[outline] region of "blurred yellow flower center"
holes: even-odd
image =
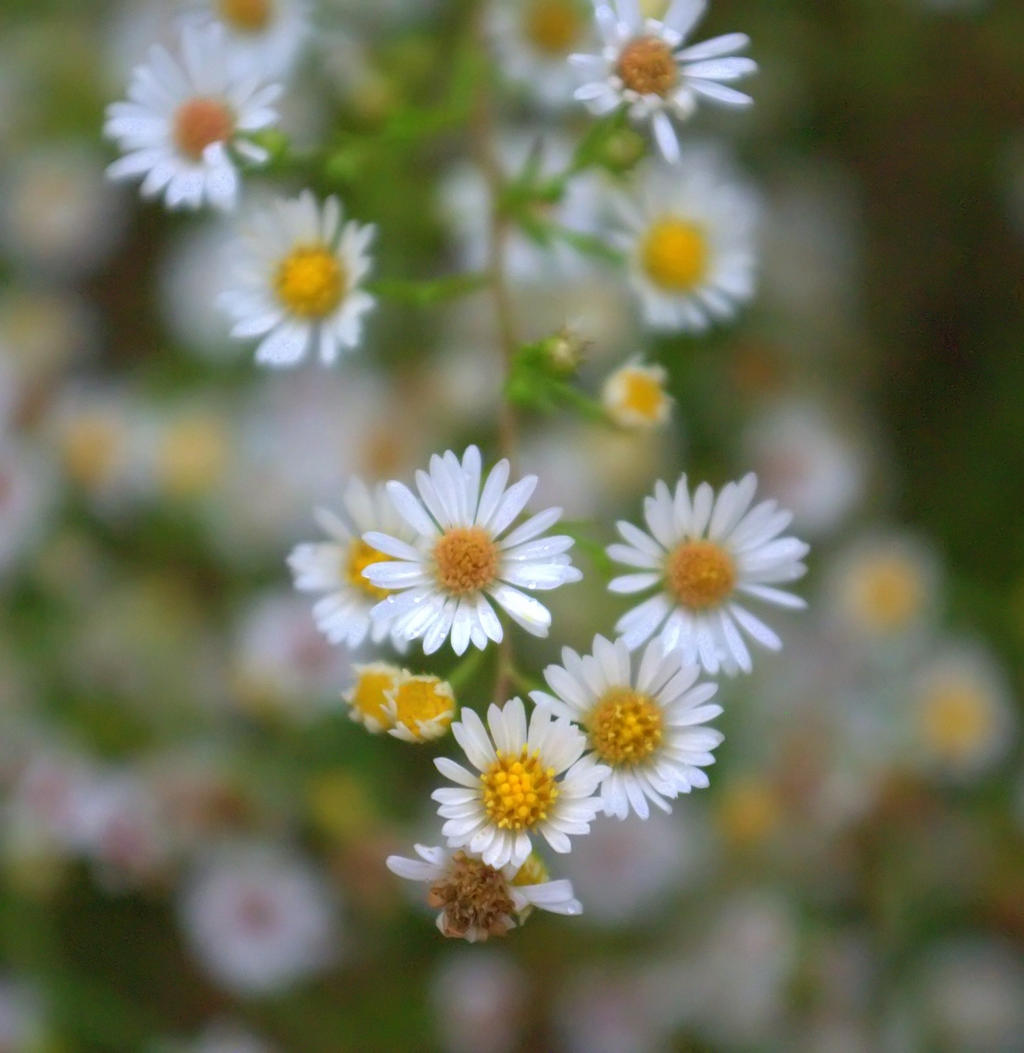
[[[405,677],[394,695],[394,723],[402,725],[417,738],[435,739],[446,731],[454,715],[455,705],[454,697],[450,686],[438,677],[424,675]]]
[[[173,123],[173,138],[179,150],[193,161],[201,161],[204,150],[211,144],[226,141],[234,130],[235,120],[232,112],[225,103],[217,99],[205,97],[196,97],[185,102],[176,111]]]
[[[244,31],[256,32],[265,28],[270,19],[272,11],[272,5],[271,0],[219,0],[218,6],[220,15],[223,20]]]
[[[480,526],[450,529],[439,539],[434,548],[433,557],[438,583],[449,593],[456,596],[466,595],[477,591],[489,585],[496,579],[499,568],[499,554],[497,546],[487,531]]]
[[[559,794],[554,768],[543,768],[538,751],[530,755],[525,748],[517,755],[505,756],[499,751],[495,762],[481,777],[484,808],[490,820],[500,828],[518,831],[529,829],[544,821]]]
[[[993,713],[989,695],[970,683],[953,681],[933,688],[922,700],[920,715],[923,733],[928,745],[944,757],[955,760],[967,758],[988,739],[994,728]]]
[[[773,787],[763,779],[750,777],[738,779],[724,787],[720,795],[716,812],[718,823],[725,836],[737,845],[752,845],[763,841],[773,832],[781,818],[781,804]]]
[[[661,19],[667,11],[669,0],[640,0],[640,9],[643,17],[648,18]]]
[[[708,260],[708,247],[705,233],[695,224],[675,218],[665,218],[652,225],[643,242],[641,253],[643,267],[649,278],[657,285],[669,291],[684,292],[692,289],[705,277]]]
[[[526,7],[524,14],[524,34],[528,41],[540,51],[553,56],[561,56],[569,52],[581,34],[584,24],[584,20],[577,0],[532,0]]]
[[[62,454],[66,470],[75,483],[88,489],[100,487],[109,479],[116,465],[124,436],[119,422],[101,413],[87,413],[72,422],[62,438]]]
[[[665,402],[665,394],[659,379],[642,370],[626,370],[621,377],[622,387],[621,408],[652,422],[656,421],[660,415]]]
[[[651,95],[666,96],[678,82],[679,72],[675,56],[667,43],[659,38],[646,36],[634,39],[623,48],[618,63],[617,72],[626,88],[641,95]]]
[[[390,726],[389,705],[391,694],[399,684],[402,672],[397,668],[381,664],[364,667],[359,671],[358,678],[348,697],[349,704],[363,717],[372,719],[383,726]]]
[[[393,561],[393,557],[379,551],[358,537],[351,540],[344,570],[345,576],[349,584],[375,599],[383,599],[393,591],[375,585],[362,574],[365,568],[376,563]]]
[[[221,477],[226,467],[228,456],[228,440],[221,422],[212,416],[196,415],[177,422],[168,432],[161,448],[158,466],[163,485],[168,492],[179,497],[200,494],[212,488]]]
[[[903,560],[892,557],[877,560],[862,571],[856,586],[858,605],[865,618],[881,629],[893,629],[906,625],[918,611],[923,600],[923,584],[916,569]]]
[[[730,555],[714,542],[703,540],[684,542],[671,553],[666,564],[666,579],[668,587],[682,605],[694,610],[703,610],[717,606],[731,594],[736,582],[735,566]]]
[[[602,761],[617,766],[629,766],[646,760],[660,746],[663,736],[663,720],[661,708],[648,696],[628,688],[615,688],[601,698],[586,720],[591,745]]]
[[[323,318],[337,308],[345,294],[347,283],[347,275],[343,266],[327,248],[321,245],[296,247],[279,265],[275,279],[275,289],[280,300],[293,314],[303,318]]]
[[[442,923],[444,935],[451,938],[465,938],[470,934],[481,942],[492,936],[503,936],[512,927],[514,907],[505,876],[499,871],[459,851],[453,855],[448,872],[429,889],[428,903],[431,907],[442,910]]]

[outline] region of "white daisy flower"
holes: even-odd
[[[290,71],[311,30],[308,0],[195,0],[192,6],[193,17],[203,25],[218,24],[223,25],[232,53],[232,59],[240,70],[265,70],[270,76],[284,76]]]
[[[651,165],[640,174],[629,195],[620,195],[615,202],[621,227],[611,238],[627,257],[631,285],[639,299],[646,324],[659,331],[704,331],[714,322],[733,318],[739,306],[752,299],[756,288],[758,203],[752,192],[745,186],[728,178],[719,158],[710,150],[695,151],[692,163],[679,167]]]
[[[200,208],[205,202],[222,209],[234,209],[238,197],[239,179],[233,152],[256,163],[266,160],[266,151],[245,139],[243,135],[275,125],[278,117],[271,105],[282,91],[279,84],[266,84],[258,73],[239,74],[229,60],[231,54],[221,27],[186,24],[182,31],[180,60],[159,44],[150,49],[147,62],[134,68],[126,100],[109,105],[103,132],[117,141],[123,156],[108,168],[109,176],[116,179],[142,177],[141,193],[147,197],[162,193],[168,208]]]
[[[386,488],[395,508],[417,535],[413,544],[392,533],[371,530],[362,537],[367,544],[394,559],[370,565],[362,573],[374,586],[395,591],[373,608],[373,618],[386,620],[395,634],[422,640],[425,653],[435,653],[450,635],[455,654],[463,654],[471,643],[480,649],[502,640],[503,627],[492,603],[503,609],[510,618],[532,635],[546,637],[552,619],[547,608],[521,590],[548,590],[582,579],[567,553],[574,541],[568,536],[540,536],[560,518],[561,508],[548,508],[505,534],[524,508],[538,483],[537,476],[527,476],[506,489],[510,468],[508,460],[499,460],[482,484],[480,450],[470,445],[460,462],[452,451],[431,458],[429,471],[415,474],[419,499],[402,483],[390,481]]]
[[[610,768],[600,787],[605,813],[625,820],[632,810],[643,820],[649,817],[648,799],[665,812],[672,811],[667,799],[710,785],[703,768],[715,762],[712,752],[724,738],[717,730],[699,726],[721,714],[720,705],[705,705],[718,689],[714,683],[697,684],[700,666],[681,663],[678,652],[665,652],[657,639],[649,644],[634,676],[629,649],[623,640],[613,643],[596,635],[591,655],[581,656],[567,647],[562,650],[562,665],[548,665],[543,674],[554,695],[541,691],[531,692],[532,701],[556,715],[579,723],[586,731],[588,744],[595,757]]]
[[[746,106],[753,102],[749,96],[727,86],[727,82],[738,80],[758,70],[755,61],[733,54],[749,45],[749,37],[740,33],[723,35],[685,49],[681,45],[705,11],[705,0],[674,0],[660,19],[645,17],[637,0],[594,0],[595,16],[604,45],[598,54],[574,54],[568,59],[586,81],[574,94],[595,114],[606,114],[625,104],[633,120],[650,122],[658,147],[668,162],[679,161],[680,151],[673,120],[684,121],[695,113],[700,99],[728,106]]]
[[[567,60],[571,53],[591,46],[594,35],[589,0],[494,0],[489,11],[490,33],[499,64],[509,80],[522,87],[541,105],[554,109],[564,108],[570,102],[578,80]]]
[[[395,632],[385,613],[371,620],[371,611],[390,591],[372,584],[362,573],[372,563],[391,561],[392,557],[374,548],[361,538],[365,532],[379,530],[404,542],[412,541],[415,535],[395,512],[382,485],[372,490],[358,477],[352,477],[343,493],[344,518],[322,508],[315,511],[316,520],[331,540],[323,542],[298,544],[290,553],[288,561],[297,590],[323,594],[313,606],[313,615],[318,627],[331,643],[358,648],[368,636],[376,645],[391,637],[392,646],[404,648],[405,636]]]
[[[555,719],[549,711],[535,709],[528,724],[522,699],[514,698],[501,708],[492,703],[487,712],[489,732],[476,712],[467,709],[451,730],[479,775],[447,758],[435,759],[436,768],[459,787],[438,789],[431,795],[439,804],[438,812],[447,821],[441,829],[451,848],[466,847],[491,867],[522,866],[532,851],[531,835],[541,834],[557,853],[570,852],[570,835],[585,835],[602,805],[594,793],[611,769],[598,763],[593,755],[583,757],[587,742],[584,734],[566,719]]]
[[[810,548],[793,536],[779,537],[793,517],[770,499],[750,508],[757,486],[757,478],[752,472],[739,481],[727,484],[717,496],[707,483],[700,484],[691,496],[686,476],[682,475],[673,494],[662,480],[645,500],[644,515],[650,534],[623,520],[616,525],[626,544],[616,543],[607,548],[610,558],[637,570],[611,580],[609,590],[627,594],[658,588],[658,592],[621,617],[615,628],[632,650],[657,633],[664,651],[680,648],[687,662],[698,662],[712,675],[723,669],[730,677],[740,670],[750,672],[752,664],[744,634],[771,651],[782,648],[779,636],[745,607],[748,598],[787,608],[804,608],[804,600],[775,586],[801,578],[807,569],[801,561]]]
[[[503,936],[536,907],[558,914],[573,916],[582,914],[582,906],[574,896],[569,880],[549,880],[543,864],[534,854],[520,867],[510,864],[499,868],[493,867],[461,849],[417,845],[415,850],[420,859],[391,855],[386,860],[388,868],[399,877],[429,884],[428,905],[439,909],[437,927],[444,937],[465,939],[469,943],[486,941],[490,936]]]
[[[255,360],[273,367],[292,366],[311,352],[326,365],[334,362],[340,352],[357,346],[361,338],[362,316],[376,304],[374,298],[358,286],[372,266],[366,251],[376,232],[375,227],[350,221],[343,225],[341,204],[335,196],[328,197],[321,208],[310,190],[303,191],[297,199],[276,201],[272,207],[255,213],[239,246],[241,253],[234,277],[234,286],[221,294],[219,303],[234,320],[231,336],[242,339],[260,337]]]

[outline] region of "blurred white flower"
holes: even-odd
[[[454,952],[442,956],[430,982],[430,998],[441,1048],[445,1053],[511,1053],[522,1048],[528,993],[527,978],[513,959],[496,951],[475,948],[470,952]]]
[[[521,590],[550,590],[582,579],[566,551],[574,544],[568,536],[542,536],[561,516],[561,508],[551,508],[535,515],[503,536],[528,503],[538,480],[530,475],[507,487],[511,467],[507,459],[498,462],[483,481],[480,450],[470,445],[460,461],[452,451],[431,457],[429,472],[416,472],[417,498],[402,482],[389,481],[387,490],[395,509],[417,535],[412,543],[380,531],[369,531],[362,539],[371,547],[392,557],[390,561],[367,564],[362,573],[375,586],[393,591],[373,609],[373,618],[386,620],[393,633],[422,640],[425,653],[436,652],[450,635],[454,653],[462,655],[471,643],[480,650],[503,639],[503,628],[492,602],[531,635],[546,637],[552,619],[546,607]]]
[[[277,199],[272,206],[255,212],[243,225],[243,236],[236,249],[235,269],[232,284],[220,296],[220,303],[233,320],[232,336],[239,339],[259,338],[255,360],[275,368],[292,366],[310,354],[326,365],[361,342],[363,317],[375,304],[374,298],[359,286],[372,266],[367,251],[376,229],[350,221],[344,224],[341,202],[332,195],[321,206],[308,189],[295,199]]]
[[[405,638],[383,611],[371,619],[370,612],[390,591],[375,585],[362,574],[366,567],[377,562],[391,561],[392,557],[376,549],[362,539],[367,532],[378,531],[406,543],[414,541],[415,533],[395,511],[382,485],[371,490],[358,476],[349,480],[342,494],[344,519],[325,509],[315,510],[316,521],[331,540],[325,542],[300,544],[293,549],[288,558],[296,589],[323,595],[313,606],[313,614],[317,625],[331,643],[357,649],[368,636],[377,645],[391,636],[392,645],[399,649],[404,648]]]
[[[686,475],[680,477],[674,493],[660,480],[652,496],[645,499],[644,515],[650,534],[623,520],[616,525],[625,542],[608,546],[609,557],[637,571],[613,579],[608,586],[612,592],[630,594],[657,588],[657,593],[621,617],[615,628],[631,649],[657,634],[665,651],[680,649],[687,662],[699,662],[712,675],[723,669],[727,675],[752,671],[751,655],[740,631],[766,649],[778,650],[783,646],[779,636],[746,608],[747,598],[790,609],[804,608],[804,600],[776,586],[800,579],[807,569],[802,561],[809,550],[805,543],[791,536],[779,537],[793,517],[770,499],[752,507],[758,479],[752,472],[738,482],[727,484],[717,496],[708,483],[701,483],[691,495]]]
[[[570,54],[591,47],[594,35],[590,0],[491,0],[489,10],[489,32],[498,63],[509,80],[542,106],[555,110],[571,105],[577,78],[567,60]]]
[[[612,240],[627,256],[631,284],[640,301],[644,321],[654,330],[702,332],[714,323],[729,320],[754,295],[758,262],[756,234],[760,208],[751,190],[730,176],[720,157],[708,147],[699,147],[682,166],[650,165],[643,169],[628,191],[614,197],[622,229]]]
[[[191,0],[187,13],[202,26],[217,24],[223,26],[230,51],[230,60],[241,75],[259,73],[269,77],[284,77],[291,71],[312,30],[308,0]]]
[[[863,498],[867,482],[868,463],[862,445],[849,431],[838,426],[824,407],[809,401],[785,401],[772,407],[749,423],[743,437],[743,446],[766,492],[792,511],[795,527],[813,536],[823,536],[835,530]]]
[[[347,651],[332,647],[316,629],[306,603],[298,596],[269,593],[254,600],[244,612],[237,630],[231,680],[234,696],[243,707],[256,711],[281,712],[307,719],[335,707],[339,687],[350,678],[351,665]]]
[[[497,869],[461,849],[416,845],[417,859],[392,855],[385,861],[392,872],[405,879],[429,884],[428,905],[439,910],[436,921],[438,929],[445,937],[462,939],[472,943],[504,935],[528,914],[533,907],[559,914],[574,916],[581,913],[582,908],[567,880],[549,881],[537,857],[530,857],[523,866],[507,865]]]
[[[182,29],[180,59],[158,44],[150,49],[146,63],[134,68],[126,101],[109,105],[103,132],[117,142],[123,156],[107,170],[114,179],[142,179],[141,191],[144,197],[162,194],[168,208],[198,208],[207,203],[228,211],[237,205],[239,178],[234,153],[256,163],[266,159],[266,151],[246,139],[244,135],[270,127],[278,120],[272,105],[282,90],[278,84],[265,84],[258,74],[239,75],[232,67],[229,48],[221,27],[186,24]]]
[[[720,731],[701,726],[722,713],[721,706],[706,704],[718,690],[715,684],[696,684],[701,668],[683,663],[677,653],[664,651],[658,639],[648,645],[635,673],[629,651],[624,641],[611,642],[596,635],[591,655],[581,656],[567,647],[562,649],[562,665],[548,665],[543,675],[554,694],[535,690],[530,697],[539,706],[549,708],[554,715],[574,721],[586,730],[588,748],[611,770],[600,786],[605,814],[625,820],[632,812],[642,819],[650,817],[649,801],[665,812],[672,811],[668,801],[696,787],[705,788],[709,783],[704,767],[714,763],[713,750],[723,741]]]
[[[326,969],[337,957],[341,947],[336,914],[330,893],[321,875],[302,859],[269,845],[242,844],[221,850],[199,866],[185,886],[180,903],[181,920],[190,945],[202,966],[219,985],[240,995],[264,995],[280,991]]]
[[[441,830],[452,848],[466,847],[491,867],[523,866],[532,851],[531,835],[541,834],[556,852],[567,853],[571,848],[570,835],[585,835],[602,804],[594,794],[609,769],[597,763],[593,755],[582,758],[587,743],[583,734],[566,719],[554,719],[550,713],[535,708],[528,725],[524,705],[518,697],[500,708],[492,703],[487,712],[488,728],[473,710],[463,710],[461,721],[452,725],[452,732],[478,774],[447,758],[436,758],[435,767],[459,788],[440,788],[431,795],[439,804],[438,813],[447,820]]]
[[[674,123],[690,119],[702,99],[719,105],[744,107],[752,103],[751,97],[726,85],[756,72],[757,64],[751,59],[734,55],[749,44],[749,38],[741,32],[720,36],[686,48],[681,47],[705,11],[703,0],[674,0],[659,18],[644,17],[637,0],[595,0],[595,15],[603,46],[596,54],[573,54],[569,60],[585,83],[575,91],[575,98],[585,103],[594,114],[604,115],[625,105],[632,120],[650,122],[656,142],[664,158],[672,164],[680,159],[680,150]]]
[[[16,155],[0,179],[0,247],[16,266],[57,279],[76,279],[97,269],[112,251],[124,228],[125,212],[118,192],[104,177],[103,163],[96,150],[77,142],[51,142]]]
[[[935,553],[914,536],[892,531],[876,531],[850,544],[835,557],[826,582],[826,601],[842,628],[859,636],[889,644],[906,637],[935,619],[938,602],[938,568]]]
[[[562,865],[585,909],[584,920],[589,924],[613,927],[632,925],[642,926],[660,917],[673,896],[688,893],[707,872],[713,860],[709,838],[702,818],[690,807],[677,810],[671,817],[655,812],[647,822],[623,822],[599,816],[587,837],[578,840]]]
[[[1008,752],[1014,738],[1015,721],[1005,674],[988,652],[978,645],[947,641],[935,655],[917,670],[910,689],[908,715],[912,750],[919,762],[940,776],[956,780],[978,776],[988,770]]]

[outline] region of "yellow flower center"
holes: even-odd
[[[323,318],[337,308],[346,292],[348,277],[341,263],[323,244],[296,247],[279,265],[275,279],[275,289],[278,297],[291,313],[302,318]]]
[[[468,595],[489,585],[497,578],[499,567],[499,554],[498,549],[488,532],[482,527],[475,526],[466,528],[454,528],[446,532],[436,543],[433,554],[437,580],[443,589],[455,596]]]
[[[228,441],[221,423],[212,416],[198,415],[178,421],[169,431],[161,448],[158,466],[163,485],[168,492],[179,497],[200,494],[212,488],[221,477],[226,467],[228,454]]]
[[[390,726],[389,704],[391,694],[397,687],[401,678],[401,669],[381,663],[357,668],[358,678],[348,697],[349,703],[359,716],[370,719],[385,727]]]
[[[518,831],[530,829],[546,819],[559,794],[554,769],[542,767],[538,750],[530,755],[524,747],[518,755],[505,756],[499,751],[495,763],[481,777],[484,808],[490,820],[500,828]]]
[[[725,787],[721,794],[716,811],[717,820],[724,835],[731,841],[739,845],[746,846],[763,842],[776,828],[781,818],[782,807],[774,788],[765,780],[753,777],[737,779]]]
[[[173,136],[175,143],[182,154],[195,161],[201,160],[205,148],[214,143],[226,141],[234,131],[235,123],[234,115],[225,103],[217,99],[206,97],[196,97],[185,102],[176,111],[173,123]]]
[[[116,420],[98,412],[85,414],[72,422],[61,442],[61,451],[67,472],[75,483],[87,489],[95,489],[102,486],[110,477],[114,470],[124,437],[121,426]]]
[[[539,51],[552,56],[562,56],[569,52],[581,35],[584,23],[579,4],[574,0],[533,0],[525,6],[523,31],[527,40]]]
[[[224,21],[233,25],[240,30],[248,32],[257,32],[265,28],[270,19],[272,11],[272,0],[219,0],[218,8],[220,16]]]
[[[675,292],[691,291],[706,275],[709,252],[706,236],[700,227],[692,223],[674,218],[665,218],[654,223],[644,239],[641,250],[642,265],[649,278],[661,288]]]
[[[454,715],[455,707],[454,695],[449,685],[438,677],[426,675],[405,677],[394,695],[394,723],[402,725],[417,738],[424,740],[440,737],[448,728]]]
[[[344,571],[347,582],[377,600],[383,599],[393,591],[375,585],[362,575],[365,568],[376,563],[394,561],[392,557],[375,549],[360,538],[356,537],[351,541],[346,559]]]
[[[666,96],[679,81],[679,71],[676,59],[669,45],[659,38],[646,36],[634,39],[624,47],[619,59],[617,71],[625,87],[641,95],[651,95]]]
[[[731,556],[715,543],[707,540],[686,541],[675,549],[669,557],[666,566],[666,582],[669,589],[682,605],[693,610],[702,610],[718,606],[731,594],[736,583],[736,570]]]
[[[975,685],[965,682],[952,681],[935,687],[921,700],[920,713],[923,734],[928,745],[938,754],[952,760],[965,760],[989,739],[994,729],[993,712],[989,696]]]
[[[644,761],[656,751],[663,739],[663,722],[662,711],[655,701],[648,696],[628,688],[617,688],[610,691],[599,700],[587,719],[590,742],[601,760],[616,766],[630,766]]]
[[[431,907],[442,910],[443,935],[452,938],[465,938],[470,935],[481,942],[492,936],[504,936],[513,924],[514,903],[509,893],[507,881],[501,872],[459,851],[453,855],[449,871],[429,889],[428,902]]]
[[[894,629],[906,625],[918,611],[923,600],[923,584],[917,571],[904,560],[893,557],[876,560],[874,564],[864,569],[856,587],[858,605],[864,617],[880,629]]]
[[[661,380],[647,371],[638,369],[626,369],[619,374],[617,388],[617,404],[614,409],[632,419],[640,418],[647,423],[653,424],[658,422],[665,408],[666,399]]]

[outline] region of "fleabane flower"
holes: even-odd
[[[226,211],[235,208],[240,183],[234,154],[257,163],[267,160],[267,153],[244,136],[276,124],[278,115],[272,105],[282,91],[279,84],[267,84],[258,70],[241,73],[230,61],[230,52],[222,27],[188,23],[182,28],[180,58],[158,45],[151,48],[147,60],[132,72],[127,99],[107,107],[104,134],[117,141],[123,156],[108,167],[108,175],[116,179],[142,178],[141,193],[147,197],[162,194],[168,208],[198,208],[207,203]]]
[[[309,6],[306,0],[193,0],[189,14],[202,24],[219,24],[223,26],[232,52],[232,59],[241,70],[265,69],[273,76],[284,76],[289,72],[310,31]]]
[[[618,426],[629,429],[648,429],[657,427],[667,421],[671,411],[672,399],[665,389],[667,374],[662,366],[645,364],[637,361],[628,363],[609,375],[602,389],[602,402],[609,417]]]
[[[489,27],[497,59],[505,74],[538,102],[551,109],[561,109],[572,103],[572,94],[578,80],[567,61],[570,53],[592,46],[594,34],[589,0],[492,0],[489,10]]]
[[[352,685],[341,695],[348,705],[350,718],[376,735],[389,730],[394,726],[394,715],[392,709],[393,696],[404,676],[404,670],[389,663],[376,662],[354,666],[356,678]]]
[[[740,307],[753,297],[756,287],[758,256],[757,246],[758,202],[749,188],[729,176],[719,156],[704,148],[695,152],[690,164],[676,168],[657,163],[641,171],[629,194],[619,194],[614,202],[620,226],[611,239],[627,258],[630,283],[640,303],[643,319],[653,330],[702,332],[715,322],[730,320]]]
[[[783,646],[777,634],[746,608],[749,599],[796,610],[805,606],[804,600],[775,586],[800,579],[807,569],[801,561],[810,548],[793,536],[780,536],[793,518],[772,499],[751,507],[758,483],[753,472],[738,482],[728,483],[717,496],[708,483],[701,483],[691,495],[685,474],[680,479],[673,494],[662,480],[644,503],[644,516],[650,534],[623,520],[616,525],[625,543],[612,544],[607,551],[611,558],[636,570],[609,582],[611,592],[631,594],[657,588],[657,592],[622,617],[615,628],[632,650],[656,634],[665,652],[679,649],[687,662],[698,662],[712,675],[722,669],[729,675],[750,671],[753,663],[744,636],[773,651]]]
[[[240,242],[233,284],[220,295],[220,304],[234,321],[231,336],[241,339],[259,338],[255,360],[270,367],[288,367],[313,353],[326,365],[333,363],[339,354],[358,345],[361,338],[363,317],[374,305],[376,300],[359,285],[372,267],[367,251],[376,229],[353,221],[343,223],[342,208],[336,196],[328,197],[321,207],[310,190],[304,190],[297,199],[279,200],[253,215]]]
[[[493,703],[487,711],[487,728],[476,713],[467,709],[451,730],[477,773],[445,757],[434,760],[437,769],[458,787],[437,789],[431,796],[439,803],[439,814],[447,820],[442,829],[450,848],[466,848],[491,867],[523,866],[532,851],[532,836],[542,835],[556,852],[565,853],[571,849],[570,835],[585,835],[602,804],[594,792],[611,770],[591,756],[584,757],[587,737],[569,721],[542,710],[533,711],[528,726],[523,701],[516,697],[500,708]]]
[[[389,869],[401,878],[430,884],[427,901],[432,908],[439,909],[436,926],[445,937],[462,939],[472,943],[503,936],[518,923],[522,923],[534,907],[558,914],[573,916],[583,913],[569,880],[549,880],[543,862],[534,854],[520,867],[511,864],[498,868],[489,865],[465,850],[417,845],[415,849],[418,859],[392,855],[385,860]]]
[[[298,544],[287,558],[295,586],[299,591],[323,594],[313,606],[313,615],[319,629],[330,642],[357,649],[368,636],[376,645],[391,637],[392,646],[402,649],[405,638],[391,633],[391,621],[386,617],[371,619],[370,612],[390,592],[371,583],[362,573],[372,563],[389,561],[391,557],[367,544],[361,537],[366,531],[379,530],[406,542],[415,536],[394,510],[382,486],[370,489],[359,477],[352,477],[342,493],[343,517],[324,509],[316,509],[315,518],[330,540]]]
[[[574,93],[594,114],[603,115],[625,105],[632,120],[649,121],[660,151],[669,163],[677,162],[681,153],[673,121],[685,121],[694,114],[701,99],[736,108],[751,104],[751,97],[727,85],[757,71],[754,60],[734,55],[750,43],[747,35],[733,32],[684,49],[683,43],[705,11],[705,0],[674,0],[660,18],[645,17],[637,0],[594,0],[595,18],[604,44],[598,54],[574,54],[569,59],[585,82]]]
[[[471,643],[479,649],[502,639],[503,629],[493,603],[533,636],[546,637],[552,617],[544,605],[521,590],[550,590],[582,578],[566,553],[574,541],[568,536],[540,536],[560,518],[561,508],[548,508],[506,533],[523,510],[537,484],[537,476],[528,476],[508,487],[510,464],[504,458],[495,465],[483,483],[480,450],[470,445],[460,462],[452,451],[431,457],[429,471],[415,473],[419,498],[400,482],[387,482],[387,490],[395,509],[416,535],[411,543],[398,535],[372,530],[362,540],[392,560],[368,565],[363,572],[369,583],[392,592],[373,609],[373,617],[386,620],[394,634],[422,640],[425,653],[435,653],[449,636],[455,653],[462,655]]]
[[[582,656],[564,647],[561,665],[548,665],[543,675],[554,694],[535,690],[530,697],[539,706],[581,725],[586,731],[589,749],[610,770],[600,787],[605,814],[624,819],[633,811],[644,820],[650,815],[648,800],[667,813],[672,811],[668,801],[696,787],[705,789],[709,783],[703,768],[715,762],[712,752],[724,738],[717,730],[701,726],[723,712],[718,704],[706,704],[718,690],[714,683],[697,683],[700,667],[682,663],[677,652],[664,652],[657,640],[648,645],[634,675],[629,649],[621,639],[614,643],[596,635],[591,655]]]

